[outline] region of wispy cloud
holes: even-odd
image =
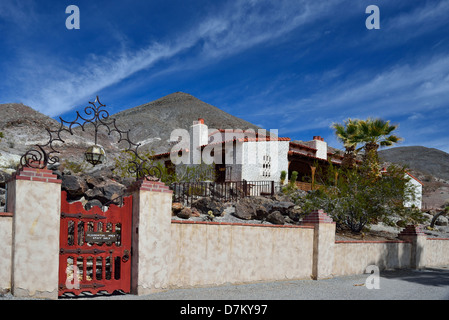
[[[51,116],[61,114],[71,109],[75,104],[84,102],[102,90],[116,84],[140,71],[148,69],[162,61],[167,61],[190,50],[191,56],[180,63],[168,63],[165,71],[198,66],[236,54],[254,46],[276,40],[301,25],[311,22],[332,12],[332,6],[312,5],[312,1],[263,1],[242,0],[233,2],[218,12],[205,17],[199,25],[178,35],[174,40],[151,44],[137,51],[132,51],[122,44],[119,52],[102,56],[92,55],[90,60],[79,62],[73,67],[73,61],[69,61],[63,57],[52,57],[39,56],[23,49],[19,66],[10,69],[10,74],[16,74],[14,81],[19,89],[21,101]]]

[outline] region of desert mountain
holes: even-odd
[[[140,150],[144,151],[153,149],[157,153],[169,151],[169,146],[170,135],[173,130],[180,128],[188,130],[192,123],[200,118],[204,119],[209,128],[259,129],[260,128],[244,120],[231,115],[186,93],[177,92],[151,102],[110,115],[110,119],[115,118],[117,126],[122,131],[130,130],[130,138],[132,142],[141,144]],[[49,140],[49,135],[46,129],[57,130],[60,126],[60,122],[49,117],[22,104],[0,104],[0,130],[5,136],[0,143],[0,151],[3,159],[1,164],[17,161],[28,149],[36,144],[46,144]],[[86,126],[84,131],[76,128],[73,136],[66,132],[62,132],[61,137],[65,143],[59,144],[57,149],[60,153],[60,158],[75,161],[80,161],[85,149],[93,143],[93,129]],[[99,143],[107,150],[109,162],[120,150],[126,149],[127,144],[117,145],[118,137],[115,133],[109,136],[100,126]],[[73,119],[63,119],[69,121],[75,120],[76,115],[74,111]],[[102,101],[106,106],[108,101]]]
[[[408,166],[411,169],[420,171],[425,174],[430,174],[436,177],[449,181],[449,154],[437,149],[418,146],[411,146],[407,147],[397,147],[379,151],[379,156],[385,161],[404,164]]]
[[[200,100],[189,94],[181,92],[176,92],[149,103],[126,110],[112,116],[117,119],[117,123],[125,128],[132,128],[131,137],[133,141],[141,143],[143,149],[154,149],[155,153],[160,153],[169,151],[169,145],[170,135],[173,130],[181,128],[188,130],[192,123],[202,117],[209,128],[220,129],[258,129],[260,128],[242,119],[236,117]]]

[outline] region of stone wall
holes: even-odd
[[[3,290],[11,288],[11,273],[12,235],[12,222],[13,218],[11,213],[5,213],[1,212],[0,215],[0,279],[0,294]]]
[[[379,266],[379,270],[388,269],[410,268],[410,260],[411,244],[404,241],[336,241],[334,254],[333,273],[334,276],[357,274],[363,274],[368,266],[373,265]]]
[[[431,238],[427,238],[426,245],[426,267],[432,267],[445,265],[449,265],[449,238],[439,239]]]
[[[368,265],[376,265],[379,269],[416,268],[435,267],[449,264],[449,239],[429,239],[418,226],[409,225],[400,233],[398,241],[377,242],[363,241],[335,241],[335,224],[329,216],[321,210],[310,213],[302,220],[303,226],[207,222],[171,220],[172,191],[161,182],[139,181],[128,190],[133,194],[133,228],[131,290],[133,294],[141,295],[172,288],[293,279],[320,279],[343,275],[364,273]],[[8,213],[0,214],[0,292],[10,289],[15,296],[48,298],[55,299],[58,294],[59,240],[61,200],[61,182],[48,170],[24,169],[16,174],[8,184]]]
[[[221,285],[227,283],[239,283],[259,281],[270,281],[292,279],[308,279],[312,273],[313,241],[313,227],[297,226],[275,226],[228,223],[181,221],[173,220],[171,225],[170,260],[170,287],[185,287],[211,285]]]

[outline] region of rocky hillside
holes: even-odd
[[[437,149],[418,146],[411,146],[409,147],[397,147],[379,151],[380,159],[386,162],[404,165],[409,168],[411,173],[420,180],[424,184],[423,189],[423,208],[439,208],[449,201],[449,154]]]
[[[130,137],[133,142],[142,144],[139,150],[153,150],[157,153],[167,152],[170,146],[169,141],[171,132],[175,129],[182,128],[188,130],[192,123],[200,118],[204,119],[209,128],[236,128],[245,130],[251,127],[257,131],[258,127],[244,120],[231,115],[186,93],[176,92],[146,104],[125,110],[116,114],[110,115],[110,119],[115,118],[117,126],[120,130],[125,131],[131,129]],[[0,104],[0,130],[5,135],[0,144],[0,151],[2,155],[0,162],[0,166],[4,167],[17,162],[22,154],[32,146],[36,144],[46,144],[50,138],[45,128],[56,130],[60,127],[60,122],[38,112],[27,106],[20,104]],[[93,131],[86,125],[85,132],[76,127],[73,135],[63,131],[61,138],[66,142],[58,146],[61,160],[66,159],[77,162],[82,160],[82,155],[85,149],[93,143]],[[106,150],[109,156],[107,160],[109,165],[117,153],[127,147],[123,144],[117,146],[118,136],[114,134],[108,136],[105,130],[100,129],[99,142]],[[65,121],[73,121],[77,117],[74,111],[72,119],[64,118]],[[106,106],[108,101],[102,101]],[[84,115],[82,109],[80,113]]]
[[[420,171],[424,174],[429,174],[436,177],[449,181],[449,154],[437,149],[418,146],[412,146],[408,147],[397,147],[379,151],[379,154],[382,159],[386,161],[405,164],[411,169]]]
[[[113,115],[117,120],[117,123],[126,128],[132,128],[131,136],[132,140],[141,143],[143,148],[149,148],[154,149],[156,153],[160,153],[167,152],[171,133],[175,129],[182,128],[188,130],[192,123],[200,118],[204,119],[209,128],[220,129],[235,128],[244,130],[250,128],[257,130],[258,127],[242,119],[236,117],[200,100],[189,94],[181,92],[176,92],[149,103],[126,110]]]

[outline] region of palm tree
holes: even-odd
[[[343,143],[345,150],[344,156],[342,161],[342,165],[344,168],[351,169],[355,166],[356,162],[356,156],[358,151],[357,146],[361,141],[360,139],[359,126],[359,120],[346,119],[343,124],[335,123],[332,126],[335,130],[336,135],[338,140]]]
[[[364,143],[363,149],[365,151],[363,159],[369,170],[377,176],[379,172],[379,166],[378,151],[379,147],[386,147],[391,146],[403,139],[391,133],[398,128],[398,125],[391,125],[390,121],[386,121],[378,118],[374,119],[370,118],[366,120],[362,120],[358,122],[358,133],[357,140]]]

